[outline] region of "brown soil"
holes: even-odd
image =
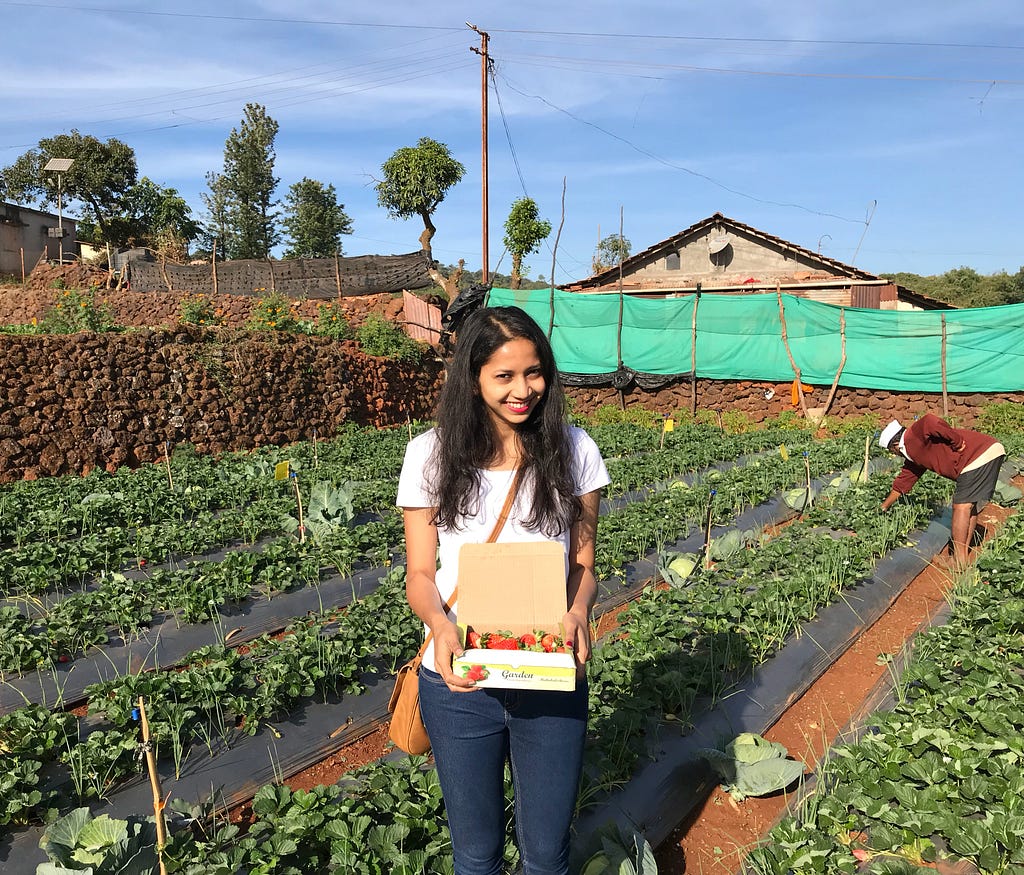
[[[785,744],[791,756],[805,761],[810,771],[848,723],[857,715],[870,691],[888,670],[886,658],[898,654],[904,644],[941,609],[952,579],[941,556],[915,578],[887,612],[855,642],[765,734],[767,739]],[[790,799],[786,794],[734,802],[728,794],[717,787],[655,852],[660,875],[732,875],[740,870],[743,857],[785,812]],[[990,534],[1000,527],[1011,511],[990,504],[979,518]]]
[[[851,720],[862,717],[861,708],[878,681],[888,672],[887,657],[897,655],[907,640],[928,623],[944,603],[951,577],[941,556],[915,579],[887,611],[764,735],[785,745],[793,758],[803,759],[810,771]],[[660,875],[732,875],[739,871],[745,851],[753,846],[785,812],[791,798],[785,794],[736,802],[717,787],[655,852]],[[344,774],[382,757],[390,748],[386,725],[284,782],[294,791],[336,783]],[[1011,512],[991,504],[980,518],[991,536]],[[625,604],[598,618],[595,639],[615,630]],[[251,805],[245,804],[230,812],[233,821],[246,825],[252,821]],[[947,875],[973,875],[977,870],[944,864],[936,870]]]
[[[334,784],[346,773],[381,758],[389,750],[388,726],[384,725],[324,760],[289,778],[284,782],[293,790],[308,790],[320,785]]]

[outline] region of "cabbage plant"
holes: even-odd
[[[788,751],[782,744],[768,741],[756,733],[743,733],[725,745],[723,749],[704,748],[697,751],[721,778],[721,785],[735,800],[740,801],[751,796],[764,796],[787,787],[803,775],[806,766],[801,762],[788,759]]]

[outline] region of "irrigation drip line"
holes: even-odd
[[[283,628],[292,620],[312,612],[317,614],[326,607],[343,607],[372,593],[386,572],[382,567],[361,570],[346,578],[332,577],[314,587],[307,587],[265,599],[255,600],[236,608],[221,608],[217,621],[176,627],[172,616],[142,632],[137,638],[110,646],[93,648],[81,658],[49,669],[35,671],[7,681],[0,686],[0,713],[7,713],[23,706],[26,700],[42,704],[59,702],[66,707],[82,700],[86,686],[129,674],[170,667],[200,647],[219,644],[230,635],[229,645],[236,646]]]
[[[59,703],[67,707],[83,701],[87,686],[126,674],[172,667],[197,648],[220,643],[230,634],[230,646],[236,646],[284,628],[291,619],[322,610],[324,606],[343,607],[351,603],[353,592],[359,599],[373,592],[385,572],[383,568],[362,569],[347,578],[331,577],[316,586],[280,594],[270,599],[253,600],[241,606],[219,608],[217,622],[178,626],[172,613],[157,617],[149,628],[126,640],[112,630],[110,643],[92,648],[84,655],[67,663],[28,672],[0,684],[0,714],[9,713],[29,702],[41,704]],[[719,462],[674,479],[693,484],[713,471],[725,471],[746,465],[774,452],[767,450]],[[670,480],[611,499],[602,499],[601,513],[605,514],[646,499],[674,482]],[[193,557],[189,561],[214,561],[225,556],[229,550],[223,548]],[[638,563],[636,572],[630,575],[628,586],[636,585],[638,575],[652,576],[653,570],[645,572],[646,563]],[[150,571],[134,570],[124,574],[135,580],[144,580]],[[626,593],[608,607],[616,607],[630,597]],[[238,548],[250,552],[260,548],[257,544]]]
[[[232,808],[252,798],[260,787],[299,773],[368,734],[386,721],[386,702],[390,694],[390,675],[362,677],[369,687],[368,693],[305,704],[284,718],[265,725],[253,736],[242,735],[210,756],[204,744],[194,745],[182,765],[180,777],[174,778],[174,762],[160,761],[158,767],[163,790],[172,797],[195,801],[209,799],[213,793],[218,805]],[[6,875],[34,875],[37,864],[47,860],[39,846],[43,827],[31,827],[0,840],[0,866]],[[120,819],[133,815],[143,815],[152,809],[152,792],[147,777],[141,772],[137,778],[120,789],[108,802],[91,805],[94,814]],[[342,731],[331,737],[342,726]]]
[[[648,742],[649,759],[642,761],[629,783],[583,814],[575,825],[583,845],[606,824],[615,823],[628,834],[634,830],[643,834],[653,847],[659,846],[719,780],[697,753],[699,748],[715,747],[742,732],[764,733],[883,613],[947,542],[950,535],[950,510],[937,511],[928,527],[911,541],[912,546],[895,549],[879,560],[871,578],[845,593],[844,598],[827,606],[769,660],[754,669],[750,678],[712,708],[698,712],[692,732],[682,737],[677,727],[659,727]]]
[[[212,756],[204,744],[194,744],[176,779],[173,763],[165,760],[157,764],[164,790],[176,798],[198,801],[216,791],[218,803],[233,807],[249,800],[262,785],[288,778],[321,761],[388,722],[387,706],[391,691],[390,675],[371,674],[363,677],[367,690],[360,695],[305,704],[281,720],[268,722],[254,736],[242,736],[216,750]],[[595,618],[627,602],[652,581],[657,571],[657,552],[627,565],[624,578],[612,578],[600,583],[602,595],[595,610]],[[34,874],[36,864],[44,860],[37,845],[43,828],[33,827],[11,836],[8,857],[4,860],[4,839],[0,839],[0,860],[11,875]],[[777,496],[741,513],[727,525],[714,526],[712,538],[734,529],[740,530],[777,524],[799,514]],[[138,779],[118,789],[109,801],[95,808],[95,813],[120,818],[146,810],[150,802],[150,787],[141,774]],[[703,546],[705,533],[700,527],[670,546],[670,550],[697,551]],[[359,597],[374,589],[385,569],[370,569],[359,576]],[[270,608],[292,596],[289,606],[299,604],[299,596],[317,596],[309,588],[257,604]],[[184,633],[214,635],[213,623],[179,629],[174,641],[184,640]],[[351,579],[330,581],[339,597],[352,598]],[[229,618],[245,628],[247,636],[253,625],[239,622],[252,616],[252,611]],[[828,474],[812,482],[813,487],[826,482],[835,474]],[[167,667],[169,662],[157,659],[152,667]],[[320,585],[320,598],[324,595],[325,585]],[[234,635],[230,644],[242,642]],[[221,631],[229,629],[226,621]]]

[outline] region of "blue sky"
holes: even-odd
[[[393,150],[428,136],[446,143],[468,171],[436,213],[435,258],[481,266],[480,82],[479,38],[464,22],[488,31],[496,71],[490,94],[490,268],[508,272],[510,259],[502,254],[502,225],[513,200],[528,193],[557,230],[565,179],[565,213],[555,277],[559,283],[587,276],[597,239],[622,227],[635,253],[716,212],[872,272],[940,273],[965,264],[987,274],[1023,266],[1021,137],[1024,132],[1024,32],[1018,0],[846,2],[839,0],[737,0],[733,3],[601,2],[408,2],[350,3],[291,0],[20,3],[0,1],[0,167],[9,164],[41,138],[75,128],[103,139],[115,136],[135,148],[140,174],[178,190],[201,217],[206,173],[222,168],[224,141],[248,102],[262,103],[281,126],[276,142],[279,197],[304,176],[335,185],[356,232],[343,240],[346,255],[416,250],[421,222],[392,220],[377,204],[372,182]],[[551,274],[554,231],[545,249],[527,259],[531,277]]]

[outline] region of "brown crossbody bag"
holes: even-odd
[[[391,715],[389,737],[396,747],[412,755],[421,755],[430,751],[430,742],[421,716],[418,676],[423,656],[432,638],[432,633],[428,633],[417,655],[398,669],[395,680],[395,685],[387,707]],[[504,526],[517,494],[522,470],[520,467],[515,474],[499,516],[486,542],[495,542]],[[446,614],[456,602],[458,587],[443,605]]]

